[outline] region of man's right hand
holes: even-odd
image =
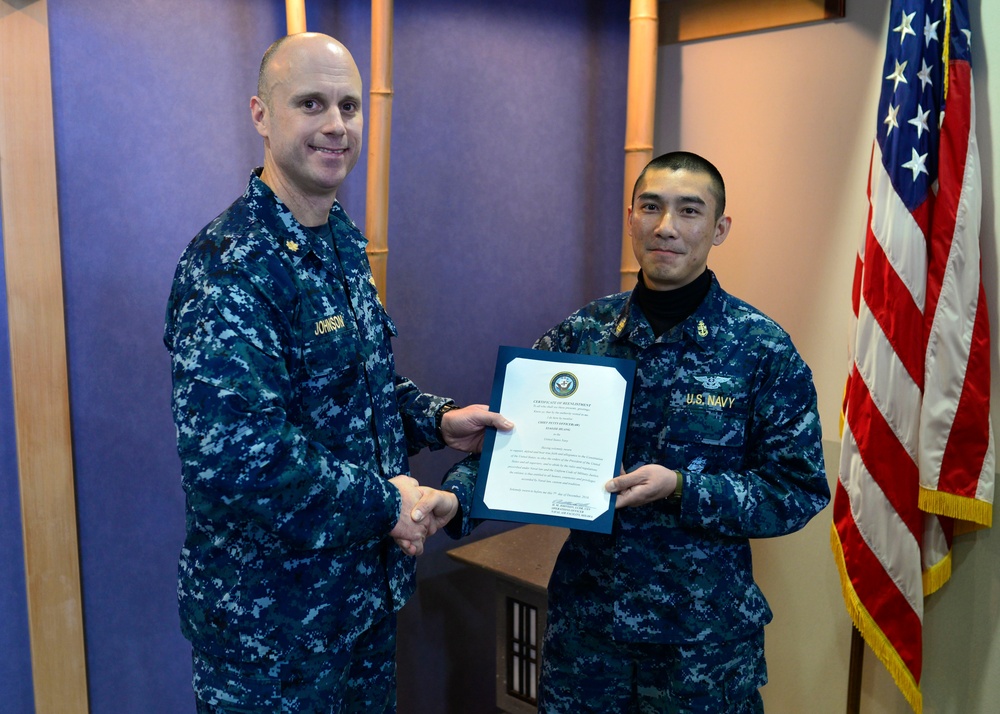
[[[458,498],[454,493],[427,487],[421,487],[422,498],[410,514],[413,520],[425,525],[428,532],[427,537],[433,536],[439,529],[444,527],[451,519],[457,515],[459,508]]]
[[[422,495],[419,482],[411,477],[401,475],[388,480],[400,491],[401,501],[400,515],[390,535],[404,552],[414,557],[423,553],[424,541],[428,534],[427,524],[414,522],[411,514]]]

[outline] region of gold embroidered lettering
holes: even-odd
[[[690,393],[686,395],[686,404],[703,405],[719,407],[726,409],[734,406],[735,401],[735,397],[717,395],[709,393],[699,394]]]
[[[336,330],[341,329],[345,326],[345,321],[341,315],[336,315],[320,320],[315,323],[315,335],[319,336]]]

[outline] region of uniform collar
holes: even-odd
[[[313,233],[296,220],[291,211],[260,178],[261,168],[253,169],[244,197],[254,214],[284,252],[296,263],[305,255],[314,254],[324,263],[329,262],[332,257],[333,246],[328,246]],[[368,241],[343,209],[339,201],[335,201],[330,211],[329,220],[340,249],[340,241],[350,242],[343,247],[363,251]]]
[[[711,277],[711,285],[704,299],[692,314],[660,337],[660,342],[674,342],[683,340],[709,350],[718,331],[714,324],[722,313],[721,304],[727,298],[715,274],[709,270]],[[648,320],[636,302],[633,290],[615,319],[612,329],[612,339],[630,342],[643,349],[653,344],[656,340]]]

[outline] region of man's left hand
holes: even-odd
[[[481,453],[487,427],[492,427],[502,431],[509,431],[515,426],[500,414],[489,411],[487,405],[475,404],[463,408],[449,410],[443,414],[441,422],[441,433],[446,444],[455,449],[471,453]]]
[[[605,484],[605,489],[612,493],[617,493],[616,509],[625,507],[638,506],[668,497],[673,493],[677,486],[677,472],[656,464],[646,464],[628,473],[624,473]]]

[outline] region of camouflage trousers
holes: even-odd
[[[620,643],[612,640],[610,616],[606,626],[597,627],[551,613],[543,644],[541,675],[539,687],[539,714],[708,714],[763,714],[763,702],[758,689],[767,682],[763,630],[749,639],[723,642],[682,644]]]
[[[396,714],[396,618],[394,614],[385,617],[355,641],[354,646],[340,651],[331,651],[302,662],[254,665],[247,663],[226,661],[195,650],[193,656],[194,675],[193,682],[199,714]]]

